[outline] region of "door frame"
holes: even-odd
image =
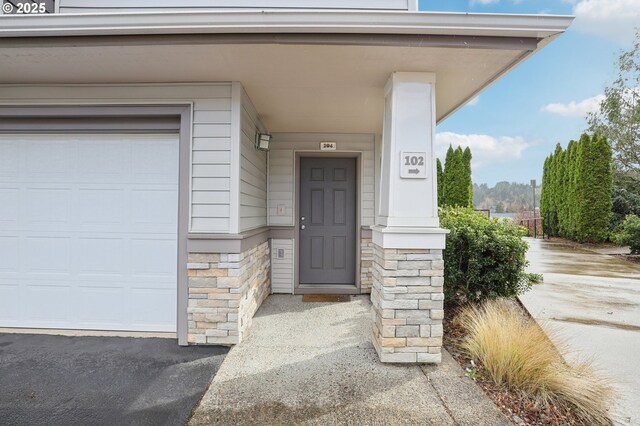
[[[294,194],[295,198],[294,203],[294,285],[293,294],[361,294],[361,288],[361,193],[362,171],[361,164],[362,152],[358,151],[338,151],[330,152],[301,150],[299,151],[294,151],[295,161],[294,183],[295,189]],[[301,158],[354,158],[356,162],[356,213],[355,246],[356,254],[355,252],[354,286],[334,284],[318,285],[319,284],[307,285],[301,285],[299,277],[300,260],[300,246],[299,242],[300,220],[300,162]]]

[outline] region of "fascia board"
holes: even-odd
[[[330,33],[459,35],[544,38],[564,32],[573,20],[573,16],[546,15],[481,14],[425,12],[293,10],[243,10],[231,11],[131,12],[127,13],[20,15],[0,15],[0,37],[86,36],[103,35],[171,34],[277,33]]]

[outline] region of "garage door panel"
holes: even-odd
[[[20,141],[20,150],[23,152],[21,162],[24,166],[21,175],[28,181],[71,181],[75,175],[76,167],[76,141],[68,140],[58,137],[53,138],[36,138],[24,142]]]
[[[28,237],[25,241],[23,253],[26,274],[70,274],[71,258],[71,238],[67,237]]]
[[[78,222],[83,225],[88,225],[89,229],[96,229],[94,225],[104,225],[108,227],[116,226],[121,231],[124,224],[127,211],[126,206],[126,193],[124,189],[119,189],[83,187],[78,189],[77,198],[77,208]]]
[[[19,174],[20,147],[17,141],[9,139],[0,140],[0,178],[2,178],[2,182],[12,182],[18,180]]]
[[[20,293],[20,287],[17,281],[9,282],[3,279],[0,279],[0,319],[3,323],[12,324],[19,319]]]
[[[177,269],[177,263],[175,254],[177,249],[175,240],[147,239],[133,239],[131,242],[131,254],[132,276],[160,277],[167,276],[175,276]]]
[[[80,182],[127,182],[131,181],[131,146],[126,144],[121,140],[117,141],[109,140],[94,140],[78,144],[78,177]]]
[[[176,331],[178,184],[178,139],[176,135],[0,135],[0,167],[0,188],[0,326],[39,327],[145,331]]]
[[[23,202],[23,212],[26,228],[30,228],[30,225],[51,226],[54,230],[61,224],[66,224],[70,222],[71,218],[71,213],[72,193],[71,189],[55,188],[33,188],[29,187],[24,191]]]
[[[8,273],[18,273],[19,269],[20,255],[19,257],[20,241],[19,236],[0,236],[0,277],[1,277]]]
[[[78,266],[78,275],[84,275],[88,274],[97,275],[107,274],[110,275],[124,275],[125,271],[124,253],[126,253],[126,241],[121,238],[78,238],[78,249],[76,263]],[[114,278],[109,277],[110,280]]]
[[[150,292],[146,289],[132,289],[130,297],[132,302],[137,308],[132,311],[131,322],[142,328],[157,328],[164,331],[171,331],[175,330],[176,314],[176,309],[175,300],[172,296],[172,289],[160,289]],[[168,311],[174,313],[169,316],[161,314]]]
[[[0,188],[0,229],[4,229],[4,227],[8,227],[15,228],[18,222],[20,209],[19,208],[20,193],[19,189],[15,187],[11,188]]]
[[[176,224],[175,219],[178,201],[176,191],[166,188],[161,188],[152,190],[136,189],[132,191],[132,212],[131,216],[132,220],[135,225],[153,226],[160,225],[166,231],[167,225],[171,226]]]
[[[162,183],[171,183],[175,181],[172,171],[175,171],[175,160],[178,156],[178,145],[167,141],[165,142],[142,141],[133,144],[133,179],[135,183],[147,182]]]
[[[78,288],[79,297],[78,322],[81,324],[94,324],[97,326],[116,328],[126,323],[125,318],[125,308],[122,303],[125,297],[125,291],[123,288],[91,287],[83,287]]]
[[[72,290],[65,282],[60,285],[55,285],[51,282],[40,282],[26,284],[26,290],[23,295],[22,305],[25,310],[24,318],[32,324],[42,323],[44,325],[48,324],[53,325],[69,321],[71,317],[72,308],[71,304]]]

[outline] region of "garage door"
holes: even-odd
[[[178,135],[0,135],[0,327],[18,327],[150,331],[176,331],[178,184]]]

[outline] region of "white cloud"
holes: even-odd
[[[579,102],[573,101],[566,103],[552,103],[545,105],[541,108],[541,111],[547,112],[567,117],[586,117],[589,113],[597,111],[601,103],[604,99],[604,95],[601,94],[590,98],[585,99]]]
[[[573,12],[576,17],[574,27],[580,31],[597,35],[621,43],[627,44],[633,41],[636,26],[640,26],[640,0],[580,0],[574,5]]]
[[[509,137],[507,136],[495,137],[487,135],[471,134],[466,135],[449,132],[442,132],[436,134],[436,151],[438,158],[444,161],[448,147],[452,145],[454,149],[458,146],[470,148],[473,156],[472,163],[473,168],[479,168],[496,164],[503,163],[521,158],[523,153],[530,145],[521,137]]]
[[[573,5],[573,13],[576,17],[573,27],[582,32],[593,34],[624,44],[632,43],[636,27],[640,27],[640,0],[561,0],[561,2]],[[485,6],[500,3],[502,0],[469,0],[470,4]],[[510,0],[510,3],[518,4],[524,0]],[[544,14],[550,11],[544,8],[540,13]]]

